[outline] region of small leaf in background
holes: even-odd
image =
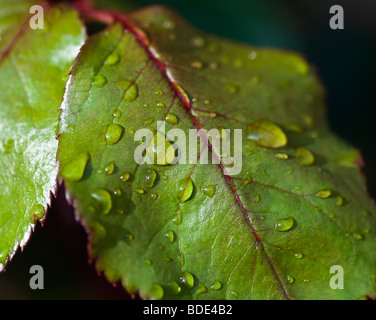
[[[0,270],[20,246],[23,247],[28,240],[37,220],[43,221],[47,207],[50,203],[51,194],[55,193],[58,168],[56,161],[57,145],[56,134],[58,119],[58,112],[67,79],[66,75],[85,38],[85,33],[76,13],[66,7],[58,7],[45,10],[44,29],[30,30],[28,23],[30,18],[29,9],[31,5],[27,2],[2,1],[1,14],[9,14],[8,19],[2,18],[0,24],[3,38],[0,43],[0,85],[1,89],[0,102],[0,251]],[[80,172],[71,172],[70,177],[75,178]]]

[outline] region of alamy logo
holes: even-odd
[[[34,30],[37,29],[43,29],[44,27],[44,10],[42,6],[38,5],[34,5],[30,7],[29,13],[34,14],[30,19],[29,24],[30,28]]]
[[[42,266],[38,265],[34,265],[30,267],[30,271],[29,272],[30,274],[34,274],[30,279],[29,284],[31,289],[33,290],[40,289],[44,289],[44,271]]]
[[[333,5],[330,9],[330,14],[334,14],[331,18],[329,22],[330,28],[334,30],[339,29],[344,29],[344,10],[342,6],[338,5]]]
[[[332,265],[330,269],[330,273],[335,275],[331,277],[329,284],[331,288],[332,289],[336,290],[337,289],[344,289],[344,272],[342,266],[338,265]]]

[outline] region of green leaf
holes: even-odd
[[[256,48],[227,41],[195,30],[174,13],[160,7],[152,7],[120,19],[126,27],[116,23],[87,41],[72,68],[61,115],[58,157],[69,195],[90,233],[92,258],[97,259],[96,266],[112,283],[120,280],[130,294],[139,291],[142,298],[157,299],[354,299],[364,295],[375,296],[376,247],[375,236],[376,229],[375,206],[367,194],[357,163],[356,151],[330,132],[326,123],[323,99],[324,92],[313,71],[299,55],[276,50]],[[243,129],[243,153],[241,174],[234,176],[225,176],[225,164],[212,164],[136,165],[134,153],[139,144],[133,137],[137,129],[146,128],[162,134],[156,122],[164,120],[165,132],[175,128],[183,130],[187,136],[190,128],[231,128],[230,135],[222,132],[222,140],[232,139],[232,129]],[[341,265],[344,271],[345,289],[333,290],[329,285],[332,265]],[[77,162],[77,169],[69,168],[72,159],[90,159]],[[219,151],[209,145],[210,154]]]
[[[12,34],[13,39],[6,38],[5,42],[1,42],[0,71],[0,168],[0,271],[16,251],[19,246],[24,247],[37,220],[43,221],[47,207],[56,188],[57,171],[56,156],[58,144],[56,137],[59,108],[63,95],[68,71],[85,37],[83,28],[78,19],[77,13],[65,7],[52,8],[46,11],[44,17],[44,29],[33,30],[29,27],[27,14],[30,7],[29,2],[19,2],[15,7],[13,1],[1,2],[7,15],[11,11],[17,13],[19,7],[25,9],[23,18],[25,22],[23,28],[17,32],[10,24],[3,30],[4,20],[0,22],[2,32]],[[15,22],[21,19],[15,17]]]

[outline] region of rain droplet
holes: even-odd
[[[144,127],[145,126],[146,126],[153,123],[154,122],[154,118],[150,118],[143,120]]]
[[[145,176],[145,183],[148,188],[152,188],[157,177],[157,175],[156,171],[152,169],[148,169]]]
[[[293,123],[288,123],[284,125],[286,126],[285,127],[290,131],[294,133],[300,134],[303,133],[304,130],[303,129],[300,125]]]
[[[137,85],[133,82],[123,78],[119,78],[117,81],[117,85],[119,88],[123,93],[123,100],[126,101],[133,101],[137,98],[138,94],[138,90]]]
[[[260,195],[256,194],[253,198],[253,200],[255,203],[259,203],[260,201]]]
[[[354,239],[358,241],[362,240],[363,238],[363,236],[361,234],[355,233],[354,232],[353,237]]]
[[[183,284],[185,284],[188,288],[192,289],[194,285],[194,277],[190,272],[186,271],[184,272],[183,272],[180,279]]]
[[[112,145],[117,143],[120,139],[123,133],[124,129],[123,127],[117,124],[110,124],[107,128],[105,139],[108,145]]]
[[[146,294],[147,299],[152,300],[159,300],[163,299],[164,293],[164,291],[162,287],[158,284],[152,284],[149,290]]]
[[[300,259],[304,258],[303,257],[303,254],[301,253],[296,253],[294,254],[295,258]]]
[[[116,188],[113,192],[114,195],[118,197],[120,197],[122,193],[120,188]]]
[[[290,217],[282,219],[277,219],[276,222],[275,228],[276,230],[281,232],[288,231],[292,229],[295,223],[295,222],[294,218]]]
[[[206,292],[207,292],[207,289],[205,285],[201,284],[199,284],[196,289],[195,294],[197,296]]]
[[[193,184],[191,178],[189,177],[188,179],[186,178],[180,180],[178,186],[178,197],[180,201],[180,203],[182,203],[186,201],[191,197],[193,190]]]
[[[249,125],[248,124],[247,133],[247,139],[255,140],[258,145],[263,147],[272,148],[277,148],[285,146],[287,143],[287,138],[285,134],[282,129],[275,124],[269,121],[265,120],[259,120]]]
[[[342,206],[344,201],[342,197],[341,196],[337,196],[336,199],[337,199],[336,204],[336,206]]]
[[[107,163],[104,168],[104,171],[106,175],[111,175],[113,173],[115,165],[114,166],[114,161],[110,161],[112,162]]]
[[[153,200],[157,199],[158,198],[158,194],[156,193],[151,193],[150,195]]]
[[[288,159],[288,155],[283,153],[278,153],[274,155],[276,156],[275,157],[278,159],[282,160],[286,160]]]
[[[287,276],[287,282],[290,284],[294,283],[295,280],[292,276],[288,275]]]
[[[107,65],[111,65],[110,66],[117,64],[115,63],[118,63],[119,59],[120,59],[118,54],[117,53],[113,53],[109,55],[105,61],[106,66]]]
[[[175,114],[171,113],[167,113],[165,118],[166,122],[173,124],[176,124],[174,125],[178,124],[178,120]]]
[[[192,61],[190,64],[191,67],[195,69],[202,69],[203,65],[202,62],[198,61]]]
[[[145,191],[143,189],[139,188],[135,188],[133,189],[136,193],[140,194],[144,194]]]
[[[145,258],[144,261],[147,266],[151,266],[152,264],[152,260],[151,260],[147,258]]]
[[[214,195],[216,190],[216,186],[214,185],[210,185],[202,188],[201,189],[205,195],[209,196],[211,199]]]
[[[160,108],[165,108],[166,106],[164,103],[160,102],[159,102],[155,105]]]
[[[45,214],[45,209],[42,205],[38,204],[39,205],[34,205],[31,210],[31,211],[33,215],[33,219],[34,217],[37,218],[39,220],[43,218]]]
[[[170,231],[167,231],[164,235],[168,241],[168,242],[173,243],[175,240],[175,234],[172,230],[168,230]]]
[[[95,79],[93,83],[93,85],[99,88],[101,88],[107,83],[107,79],[103,76],[104,75],[98,74]]]
[[[78,181],[82,179],[86,166],[91,156],[87,153],[82,153],[75,157],[67,164],[61,167],[60,174],[63,178],[73,181]]]
[[[172,293],[172,294],[177,295],[181,292],[181,287],[174,281],[169,281],[168,284],[169,287]]]
[[[325,199],[326,198],[330,197],[331,195],[331,191],[329,190],[320,190],[322,191],[318,191],[315,195],[316,197]]]
[[[91,197],[94,198],[95,201],[99,209],[102,214],[108,214],[110,211],[112,207],[112,201],[111,196],[109,192],[103,189],[96,189],[91,193]]]
[[[155,95],[163,96],[164,93],[163,92],[160,88],[157,88],[154,92]]]
[[[312,153],[307,149],[303,147],[299,147],[295,149],[296,153],[296,158],[298,163],[303,166],[309,166],[313,164],[315,159]]]
[[[119,177],[122,182],[124,182],[128,181],[128,180],[130,176],[129,172],[125,172]]]
[[[90,225],[91,235],[91,243],[93,244],[97,243],[105,238],[107,234],[107,232],[103,225],[97,222],[94,222],[94,223]]]
[[[119,109],[116,109],[113,114],[114,117],[117,118],[121,117],[122,113]]]
[[[217,280],[216,279],[210,287],[210,289],[217,291],[221,289],[222,287],[222,285],[220,281]]]
[[[236,290],[232,290],[231,293],[233,297],[238,298],[238,292]]]

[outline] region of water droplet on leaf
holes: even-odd
[[[207,292],[207,289],[205,285],[201,284],[199,284],[196,289],[195,294],[197,296],[206,292]]]
[[[91,193],[91,197],[94,198],[95,201],[99,209],[102,214],[108,214],[110,211],[112,207],[112,201],[111,196],[109,192],[103,189],[97,189]]]
[[[274,155],[276,156],[275,157],[278,159],[282,160],[286,160],[288,159],[288,155],[283,153],[278,153]]]
[[[113,115],[116,119],[117,118],[121,117],[122,113],[122,112],[118,109],[114,111]]]
[[[320,190],[322,191],[318,191],[315,195],[316,197],[325,199],[326,198],[330,197],[331,195],[331,191],[329,190]]]
[[[296,158],[298,163],[303,166],[309,166],[313,164],[315,159],[312,153],[307,149],[303,147],[299,147],[295,149],[296,153]]]
[[[162,287],[158,284],[152,284],[149,290],[146,294],[147,299],[152,300],[159,300],[163,299],[164,293],[164,291]]]
[[[282,129],[275,124],[269,121],[265,120],[259,120],[247,126],[247,139],[255,140],[258,145],[263,147],[272,148],[279,148],[285,146],[287,143],[287,138],[285,134]]]
[[[37,219],[39,220],[43,218],[45,214],[45,207],[39,204],[38,205],[34,205],[31,210],[31,211],[33,215],[33,219],[32,217],[33,221],[35,217]]]
[[[137,98],[138,94],[138,88],[136,84],[136,83],[133,82],[123,78],[119,78],[117,82],[117,85],[119,88],[123,93],[123,100],[126,101],[133,101]]]
[[[164,235],[168,241],[169,242],[171,243],[174,242],[175,239],[175,235],[173,231],[172,230],[168,230],[170,231],[167,231]]]
[[[70,161],[70,162],[63,166],[62,167],[60,171],[60,175],[64,178],[68,180],[74,181],[78,181],[82,178],[87,164],[91,156],[87,153],[82,153],[75,157]]]
[[[107,128],[105,139],[108,145],[112,145],[117,143],[120,139],[124,130],[125,129],[121,126],[117,124],[110,124]]]
[[[125,172],[119,177],[122,182],[124,182],[128,181],[128,180],[130,176],[129,172]]]
[[[107,65],[111,65],[110,66],[117,64],[120,59],[118,54],[117,53],[113,53],[109,55],[105,61],[106,66]]]
[[[103,76],[104,75],[98,74],[95,79],[93,83],[94,86],[100,88],[101,88],[107,83],[107,79]]]
[[[188,288],[192,289],[194,285],[194,277],[190,272],[186,271],[184,272],[183,272],[180,279],[183,284],[185,284]]]
[[[144,194],[145,191],[143,189],[139,188],[135,188],[133,189],[136,193],[140,194]]]
[[[216,190],[216,186],[214,185],[210,185],[202,188],[201,189],[205,195],[209,196],[211,199],[214,195]]]
[[[287,282],[290,284],[294,283],[295,280],[292,276],[288,275],[287,276]]]
[[[174,281],[169,281],[168,284],[169,287],[171,292],[173,293],[171,294],[178,295],[181,291],[181,287]]]
[[[104,171],[106,175],[111,175],[113,173],[115,165],[114,166],[114,161],[110,161],[112,162],[107,163],[104,168]]]
[[[156,171],[152,169],[148,169],[145,176],[145,183],[148,188],[152,188],[156,179],[157,175]]]
[[[166,114],[166,122],[173,124],[176,124],[174,125],[178,124],[178,120],[176,116],[177,115],[171,114],[173,113],[170,113]]]
[[[287,218],[279,219],[276,220],[276,224],[275,228],[276,230],[281,232],[288,231],[292,229],[295,223],[295,222],[294,218],[290,217]]]
[[[217,280],[216,279],[210,287],[210,289],[217,291],[221,289],[222,287],[222,285],[220,281]]]
[[[193,190],[193,184],[191,178],[189,177],[188,179],[186,178],[180,180],[178,186],[178,197],[181,203],[185,202],[186,201],[191,197]]]
[[[190,64],[191,67],[195,69],[202,69],[203,65],[202,62],[198,61],[192,61]]]

